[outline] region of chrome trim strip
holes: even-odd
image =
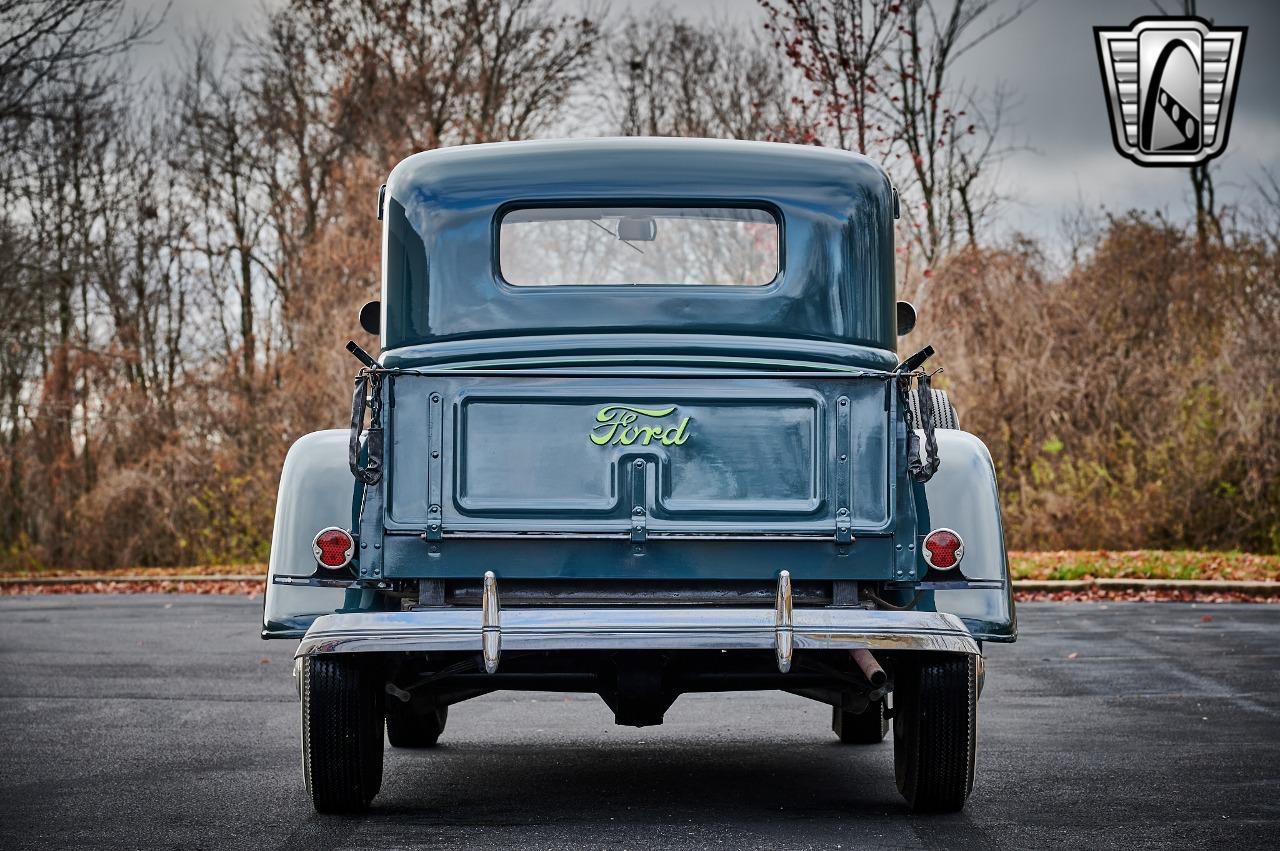
[[[492,674],[497,671],[501,646],[500,608],[495,575],[493,571],[486,571],[484,575],[482,598],[482,610],[481,625],[482,651],[486,673]]]
[[[345,579],[329,578],[321,578],[313,576],[298,576],[275,574],[270,577],[272,584],[291,586],[326,587],[348,587],[358,582],[354,577]],[[149,577],[141,577],[145,580]],[[102,581],[96,579],[93,581]]]
[[[793,598],[790,573],[786,569],[779,572],[775,608],[775,646],[778,668],[781,673],[788,673],[791,667],[794,642]]]
[[[916,583],[910,586],[918,590],[954,590],[977,589],[994,589],[999,590],[1004,588],[1006,583],[1001,579],[981,579],[977,580],[942,581],[934,582],[927,581]]]
[[[687,606],[666,608],[511,608],[502,613],[501,650],[607,650],[751,649],[780,651],[778,612],[767,608],[720,608]],[[481,609],[442,608],[416,611],[331,614],[318,618],[303,638],[295,655],[359,652],[424,652],[457,651],[484,652],[484,616]],[[943,613],[842,608],[800,608],[791,610],[791,645],[793,649],[925,650],[979,654],[978,644],[958,616]]]

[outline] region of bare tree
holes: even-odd
[[[83,86],[83,79],[75,76],[79,71],[103,59],[118,55],[153,32],[162,16],[127,14],[124,0],[0,0],[0,142],[10,146],[18,128],[40,117],[60,113],[67,105],[67,83]],[[101,95],[104,89],[89,94]]]
[[[904,5],[901,36],[891,52],[895,78],[889,108],[895,120],[895,142],[905,148],[907,168],[904,190],[914,192],[917,202],[907,211],[914,241],[926,267],[936,264],[962,234],[975,244],[979,210],[990,207],[976,201],[984,174],[1004,152],[997,141],[1003,102],[1000,98],[990,117],[981,114],[976,93],[960,87],[953,78],[955,61],[1017,18],[1026,7],[1025,3],[1000,16],[989,15],[995,0],[952,0],[949,10],[940,12],[934,0],[909,0]]]
[[[268,242],[267,194],[261,178],[265,167],[249,93],[236,73],[237,54],[202,36],[191,45],[190,62],[176,92],[176,107],[183,132],[172,156],[181,184],[195,202],[195,220],[189,232],[189,248],[201,258],[200,271],[221,336],[227,365],[234,368],[246,393],[252,386],[258,369],[261,344],[259,327],[265,318],[261,302],[269,298],[263,279],[271,270],[262,253]]]
[[[352,4],[335,0],[295,0],[286,13],[297,17],[301,32],[314,47],[334,93],[348,100],[366,144],[380,144],[387,160],[450,143],[494,141],[530,137],[553,119],[587,69],[600,32],[593,17],[562,14],[547,0],[358,0]]]
[[[631,17],[615,32],[606,53],[609,85],[596,93],[596,99],[613,128],[625,135],[679,136],[774,140],[793,138],[799,131],[791,104],[791,80],[787,69],[780,66],[766,38],[745,32],[725,23],[698,23],[679,17],[665,7],[642,19]]]
[[[1190,167],[1189,174],[1192,189],[1197,240],[1200,250],[1204,251],[1211,237],[1220,242],[1223,238],[1223,231],[1216,199],[1210,160]],[[1185,16],[1197,16],[1196,0],[1184,0],[1183,9]]]
[[[904,225],[913,250],[905,256],[907,282],[922,296],[929,270],[960,244],[978,244],[983,223],[1000,199],[991,180],[993,168],[1009,151],[1001,126],[1008,100],[1002,90],[984,94],[962,84],[954,75],[957,60],[1017,18],[1028,5],[1025,1],[998,13],[995,0],[784,0],[759,0],[768,12],[777,43],[806,80],[797,97],[818,120],[810,133],[813,142],[855,148],[884,160],[903,198]],[[913,273],[916,258],[924,268],[924,276]]]
[[[899,35],[904,4],[895,0],[759,0],[770,18],[764,28],[773,34],[775,47],[784,52],[809,87],[806,99],[819,101],[818,118],[821,127],[829,131],[832,144],[867,154],[884,153],[894,131],[884,95],[884,82],[889,73],[884,59]],[[811,134],[816,137],[821,133],[815,127]]]

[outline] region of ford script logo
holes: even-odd
[[[655,441],[667,446],[684,444],[689,438],[688,428],[691,417],[678,418],[676,407],[654,408],[644,408],[620,404],[611,404],[600,409],[595,416],[597,424],[589,438],[595,445],[649,445]]]

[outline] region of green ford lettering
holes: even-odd
[[[689,437],[687,430],[691,417],[683,417],[678,423],[664,426],[643,424],[633,425],[640,417],[658,419],[670,416],[677,411],[675,406],[658,409],[650,409],[620,405],[611,405],[603,408],[596,414],[597,425],[590,436],[590,440],[597,445],[630,445],[638,442],[642,445],[649,445],[654,439],[665,445],[683,445]]]

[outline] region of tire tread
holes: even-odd
[[[933,403],[935,427],[946,429],[960,429],[958,414],[946,391],[935,388],[930,388],[930,392]],[[907,395],[909,422],[912,428],[923,428],[920,406],[919,388],[912,388]]]
[[[358,812],[367,808],[379,790],[382,778],[383,758],[382,732],[383,716],[381,700],[370,672],[353,661],[343,659],[306,657],[302,667],[302,743],[305,783],[317,812]]]
[[[954,812],[962,808],[972,788],[976,748],[977,665],[974,657],[966,655],[958,658],[929,659],[912,672],[895,696],[895,766],[899,790],[914,811]]]

